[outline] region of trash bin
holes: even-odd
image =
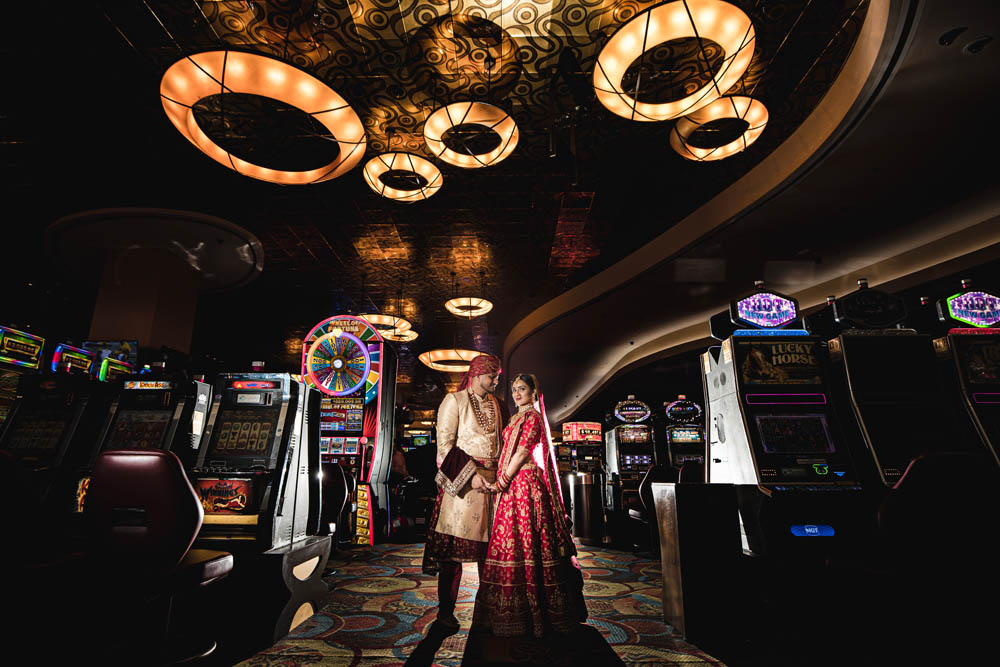
[[[603,476],[591,473],[569,472],[561,476],[561,484],[567,500],[567,510],[573,523],[572,534],[581,543],[587,545],[601,545],[605,532],[602,496]]]

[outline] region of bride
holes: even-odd
[[[550,631],[569,632],[586,619],[587,613],[582,591],[582,575],[575,557],[576,551],[566,519],[549,431],[537,380],[533,374],[522,373],[513,377],[512,396],[519,409],[503,431],[503,445],[496,483],[489,489],[500,494],[496,505],[493,530],[489,542],[476,604],[486,613],[494,635],[506,637],[530,635],[541,637]]]

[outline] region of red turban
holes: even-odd
[[[495,372],[501,372],[500,365],[500,361],[494,356],[487,354],[482,354],[475,357],[470,363],[470,367],[464,376],[458,388],[460,392],[469,386],[471,379],[480,375],[489,374]]]

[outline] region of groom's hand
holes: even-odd
[[[486,480],[478,473],[475,473],[471,479],[470,483],[473,490],[479,491],[484,493],[488,492]]]

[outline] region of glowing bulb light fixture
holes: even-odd
[[[381,334],[394,331],[405,331],[411,329],[412,326],[410,322],[403,318],[391,315],[377,314],[361,314],[357,315],[371,324]]]
[[[493,309],[493,303],[484,298],[474,297],[456,297],[445,302],[445,307],[448,311],[457,316],[469,319],[483,315],[489,312]]]
[[[210,51],[187,56],[171,65],[163,75],[160,86],[161,101],[167,116],[182,135],[209,157],[241,174],[265,181],[287,185],[311,184],[330,180],[344,174],[361,161],[366,149],[366,134],[361,120],[345,99],[324,83],[306,72],[284,62],[262,55],[233,51]],[[339,153],[333,161],[321,167],[304,171],[281,171],[253,164],[233,155],[211,140],[200,127],[195,117],[193,107],[200,99],[215,95],[228,93],[252,94],[275,99],[295,107],[314,118],[327,128],[339,145]]]
[[[443,183],[443,177],[439,169],[427,159],[410,153],[400,152],[391,152],[376,156],[366,163],[363,170],[365,180],[371,189],[381,196],[403,202],[412,202],[427,199],[438,191]],[[409,179],[413,188],[393,187],[405,179]]]
[[[449,348],[430,350],[419,355],[419,360],[431,369],[448,372],[465,372],[469,370],[471,360],[482,353],[473,350]]]
[[[414,329],[408,329],[404,331],[400,331],[396,330],[382,333],[383,338],[396,342],[411,342],[417,338],[419,334]]]
[[[755,32],[749,17],[739,8],[722,0],[676,0],[655,6],[635,16],[612,36],[598,56],[593,82],[598,98],[607,109],[622,117],[638,121],[662,121],[675,119],[701,109],[723,95],[746,71],[754,52]],[[711,40],[721,46],[725,54],[721,66],[710,82],[680,100],[657,104],[640,102],[622,89],[622,81],[629,67],[644,54],[662,43],[683,38],[694,38]]]
[[[744,150],[758,139],[764,130],[769,118],[766,107],[760,101],[744,96],[729,96],[720,98],[698,111],[678,120],[670,134],[670,143],[674,150],[686,159],[697,161],[709,161],[722,159]],[[707,123],[724,119],[741,119],[749,125],[741,136],[723,146],[708,148],[691,146],[688,141],[693,132]]]
[[[428,147],[435,156],[452,165],[465,168],[479,168],[498,163],[510,155],[518,143],[519,134],[516,122],[506,111],[493,105],[480,102],[456,102],[440,108],[431,114],[424,126],[424,138]],[[470,154],[457,151],[447,145],[445,135],[450,131],[461,126],[475,126],[495,134],[499,139],[498,145],[487,152],[475,154]]]

